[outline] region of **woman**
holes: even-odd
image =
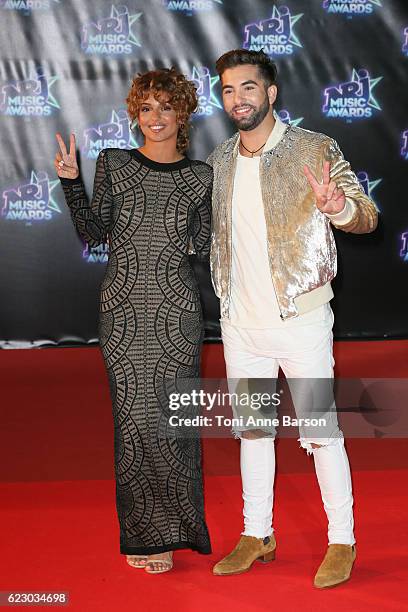
[[[88,201],[78,169],[75,153],[75,137],[71,133],[69,152],[59,134],[57,138],[60,148],[55,158],[55,165],[74,224],[81,235],[92,247],[109,240],[110,254],[105,276],[101,287],[99,337],[110,384],[115,430],[114,446],[115,450],[116,502],[120,527],[120,552],[127,555],[128,564],[151,573],[160,573],[172,569],[172,550],[187,548],[204,553],[212,552],[204,516],[200,443],[198,439],[164,435],[169,414],[167,389],[182,379],[198,377],[203,331],[202,317],[198,287],[188,257],[190,241],[199,257],[208,257],[210,245],[210,221],[212,170],[206,163],[189,159],[184,154],[188,144],[188,119],[197,106],[195,85],[173,68],[148,72],[134,79],[127,98],[128,114],[133,122],[137,121],[145,139],[144,146],[134,150],[102,149],[97,161],[92,200]]]

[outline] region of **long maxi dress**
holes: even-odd
[[[101,286],[99,328],[100,343],[108,376],[113,407],[116,502],[120,531],[120,552],[124,554],[151,554],[184,548],[210,554],[211,548],[204,512],[200,440],[196,437],[160,436],[159,432],[169,413],[163,388],[179,379],[198,376],[203,332],[203,321],[198,287],[188,256],[191,240],[198,256],[206,258],[210,250],[212,169],[205,163],[185,158],[175,163],[156,163],[137,150],[104,149],[98,157],[91,203],[87,197],[82,179],[60,179],[75,227],[90,246],[97,246],[109,237],[110,251],[106,272]]]

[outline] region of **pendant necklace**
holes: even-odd
[[[243,143],[241,139],[240,138],[240,143],[245,150],[250,153],[251,153],[251,157],[253,158],[255,153],[256,153],[262,149],[266,144],[266,142],[260,147],[257,149],[253,151],[249,150]]]

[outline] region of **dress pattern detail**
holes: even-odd
[[[188,254],[192,243],[198,257],[208,259],[210,250],[212,169],[207,164],[185,158],[175,163],[155,163],[137,150],[103,149],[97,160],[92,199],[88,200],[82,179],[60,179],[75,227],[91,247],[109,240],[110,254],[100,293],[99,339],[108,375],[113,408],[116,501],[120,530],[120,551],[125,554],[152,554],[180,548],[189,548],[204,553],[212,552],[204,516],[200,442],[197,436],[167,436],[166,430],[169,414],[167,389],[182,379],[198,377],[203,336],[203,324],[199,292]]]

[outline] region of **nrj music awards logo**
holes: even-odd
[[[324,103],[322,110],[325,116],[331,118],[340,118],[348,120],[370,118],[376,112],[382,109],[372,93],[374,89],[383,77],[371,78],[368,71],[364,69],[357,70],[353,69],[351,80],[337,85],[329,87],[324,90]]]
[[[82,148],[82,154],[89,159],[96,159],[103,148],[114,148],[127,149],[137,147],[138,144],[130,128],[128,115],[125,110],[112,111],[110,121],[93,126],[84,130],[84,144]]]
[[[82,254],[83,259],[85,259],[87,263],[105,263],[108,261],[109,251],[109,247],[107,243],[101,244],[95,247],[91,247],[86,243],[84,243],[84,248]]]
[[[34,10],[46,10],[50,9],[51,5],[56,3],[58,4],[60,0],[0,0],[0,9],[12,10],[16,10],[24,12],[29,13]]]
[[[213,9],[217,5],[221,5],[223,0],[163,0],[163,3],[166,8],[171,11],[176,11],[183,12],[187,14],[191,15],[195,12],[209,11]]]
[[[89,22],[83,25],[81,40],[81,48],[88,54],[131,54],[135,46],[139,47],[142,45],[132,31],[132,26],[140,17],[142,13],[130,14],[127,6],[116,6],[112,5],[110,17],[102,18],[95,22]]]
[[[357,15],[367,15],[373,13],[375,7],[382,7],[381,0],[323,0],[323,9],[329,13],[344,14],[348,16]]]
[[[408,230],[401,235],[401,245],[400,256],[404,262],[408,262]],[[408,129],[402,133],[402,139],[401,156],[406,160],[408,160]]]
[[[1,212],[1,216],[7,220],[24,221],[29,223],[33,221],[46,221],[51,220],[55,213],[61,213],[59,206],[52,196],[52,192],[60,182],[59,180],[50,180],[47,173],[43,171],[32,171],[29,182],[23,183],[17,186],[6,188],[2,194],[3,206]]]
[[[208,116],[221,109],[222,109],[222,105],[216,94],[215,89],[220,77],[211,75],[210,69],[205,66],[198,67],[194,66],[190,74],[190,78],[195,84],[197,88],[198,106],[197,111],[193,114],[193,118],[196,116]]]
[[[408,262],[408,231],[401,234],[401,245],[400,256],[403,260],[404,261]]]
[[[244,29],[244,36],[243,47],[249,50],[258,51],[262,50],[269,55],[291,55],[297,48],[301,48],[302,46],[294,30],[295,24],[304,14],[291,15],[290,9],[286,6],[278,8],[274,5],[271,17],[263,20],[246,25]]]
[[[402,50],[403,54],[407,56],[408,58],[408,28],[407,26],[404,30],[403,35],[403,41]]]
[[[291,118],[289,111],[286,109],[281,109],[277,114],[280,120],[284,123],[289,125],[296,126],[300,124],[303,120],[303,117],[297,118]]]
[[[406,160],[408,160],[408,130],[406,130],[402,133],[401,138],[402,142],[401,151],[401,156]]]
[[[51,92],[51,88],[59,77],[55,76],[46,76],[40,67],[27,79],[10,81],[1,88],[0,113],[12,116],[50,116],[55,110],[60,108],[59,104]]]
[[[367,196],[373,201],[378,212],[380,212],[379,208],[373,197],[373,193],[375,189],[381,182],[382,178],[370,180],[367,171],[359,171],[357,175],[358,180],[364,191]]]

